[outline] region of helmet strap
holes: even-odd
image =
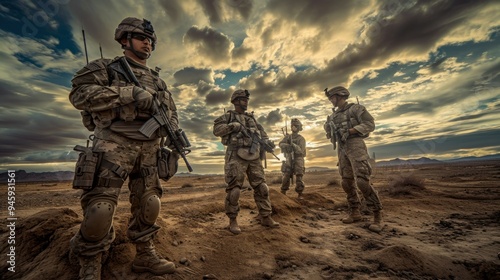
[[[127,38],[130,47],[125,46],[124,49],[129,50],[135,55],[139,58],[143,60],[148,59],[150,56],[150,54],[145,53],[137,51],[134,47],[132,41],[132,35],[129,31],[127,34]]]

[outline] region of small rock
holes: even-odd
[[[201,261],[205,262],[206,260],[207,259],[203,256],[201,256],[200,259]]]
[[[184,264],[188,263],[188,259],[184,257],[180,259],[179,262],[181,264],[186,265]]]
[[[205,280],[214,279],[218,279],[215,275],[211,274],[206,274],[208,275],[203,275],[202,279],[204,280],[207,279]]]
[[[306,243],[310,243],[310,240],[306,237],[302,236],[299,238],[301,242]]]

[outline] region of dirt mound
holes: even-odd
[[[270,194],[274,212],[273,219],[280,223],[280,228],[270,229],[262,226],[256,218],[258,213],[251,188],[241,192],[238,221],[243,233],[234,236],[228,229],[228,219],[224,212],[225,189],[223,176],[174,177],[164,188],[161,213],[157,221],[161,228],[154,240],[158,254],[177,264],[177,272],[172,275],[156,276],[149,273],[133,273],[130,268],[135,255],[135,247],[125,235],[130,217],[129,191],[123,187],[114,219],[116,238],[103,262],[102,279],[120,280],[173,279],[269,279],[278,280],[301,279],[321,280],[328,279],[499,279],[500,256],[500,213],[498,209],[500,193],[498,182],[486,176],[482,181],[467,182],[441,181],[446,171],[439,169],[414,170],[416,175],[426,178],[426,189],[410,195],[390,196],[387,190],[389,177],[397,175],[398,171],[385,170],[379,173],[374,183],[378,188],[384,207],[384,231],[375,234],[367,229],[373,215],[367,213],[361,223],[345,224],[340,221],[347,212],[345,193],[340,187],[324,186],[333,177],[327,172],[307,174],[306,189],[302,201],[292,189],[286,195],[280,194],[279,185],[271,185]],[[74,258],[70,262],[69,241],[79,228],[82,217],[78,191],[71,190],[71,182],[61,182],[46,188],[39,184],[25,185],[16,192],[16,215],[16,273],[8,271],[9,263],[0,261],[0,279],[21,279],[68,280],[77,278],[79,266]],[[7,240],[10,234],[5,216],[0,221],[0,239]],[[9,251],[7,242],[1,242],[0,248],[4,253]],[[451,193],[470,196],[471,198],[450,197]],[[498,166],[493,166],[490,171],[498,175]],[[488,193],[491,198],[482,200],[473,198],[481,198]]]
[[[60,208],[56,209],[47,209],[29,217],[21,220],[16,227],[16,257],[15,273],[3,273],[4,279],[73,279],[77,276],[68,275],[69,262],[68,257],[69,249],[68,247],[70,238],[74,235],[77,230],[81,220],[75,212],[68,208]],[[2,243],[1,251],[6,253],[8,244]],[[7,264],[2,261],[1,268],[2,271],[7,271]],[[7,233],[2,232],[0,239],[7,240]]]
[[[460,275],[465,279],[473,278],[463,266],[456,265],[453,260],[446,256],[435,254],[431,252],[424,252],[406,245],[397,245],[385,248],[374,254],[371,259],[378,262],[380,265],[379,269],[396,271],[399,276],[409,277],[412,275],[426,275],[441,278],[448,278],[453,275]]]

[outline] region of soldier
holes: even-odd
[[[296,183],[295,190],[298,194],[298,198],[302,200],[302,194],[304,190],[304,184],[302,179],[305,171],[305,165],[304,158],[306,155],[306,142],[303,136],[299,135],[299,131],[302,131],[302,123],[296,118],[291,119],[291,129],[292,133],[291,135],[287,135],[279,142],[279,146],[285,155],[286,160],[282,166],[283,177],[282,181],[281,192],[285,195],[290,186],[290,181],[293,180],[293,175],[295,174]]]
[[[234,110],[230,110],[215,120],[213,130],[214,135],[220,137],[223,145],[227,146],[226,150],[224,172],[227,185],[226,191],[225,206],[226,215],[229,217],[229,230],[234,234],[239,234],[241,230],[237,222],[237,216],[240,210],[239,203],[239,197],[246,173],[249,182],[254,191],[254,199],[258,209],[261,220],[261,225],[269,227],[279,227],[279,223],[275,222],[271,217],[272,212],[271,203],[269,196],[269,188],[266,183],[264,171],[261,160],[265,155],[264,149],[257,144],[255,152],[250,152],[252,147],[255,143],[252,138],[255,133],[260,138],[268,145],[275,146],[269,140],[267,135],[263,128],[256,120],[252,114],[246,112],[250,93],[246,90],[239,89],[234,92],[231,97],[231,102],[234,106]]]
[[[166,108],[171,125],[177,129],[178,125],[177,109],[164,81],[159,78],[158,72],[147,67],[147,61],[155,47],[157,40],[152,24],[149,20],[127,17],[116,28],[114,39],[123,47],[126,63],[120,65],[120,57],[113,59],[100,59],[93,61],[77,72],[72,80],[72,89],[69,98],[75,108],[82,110],[84,125],[94,133],[92,152],[101,155],[101,164],[96,169],[96,177],[92,188],[84,189],[80,199],[84,217],[79,230],[70,242],[71,251],[78,257],[81,266],[79,279],[100,279],[102,254],[107,252],[115,237],[115,232],[112,222],[121,188],[125,180],[129,179],[131,214],[127,234],[128,238],[135,244],[137,252],[131,268],[136,272],[150,272],[156,275],[161,275],[175,272],[175,264],[157,256],[153,242],[153,239],[160,227],[155,223],[160,212],[162,189],[158,175],[157,160],[162,136],[158,130],[149,138],[138,131],[141,127],[156,111],[153,95],[157,96],[163,107]],[[124,69],[127,64],[145,89],[133,84]]]
[[[373,118],[363,105],[356,104],[347,102],[350,92],[340,85],[329,90],[325,89],[325,94],[333,105],[333,114],[327,117],[327,121],[324,126],[327,136],[334,145],[334,149],[338,146],[339,172],[342,179],[342,187],[347,195],[347,199],[350,209],[350,213],[347,218],[342,219],[343,223],[348,224],[361,221],[362,217],[360,211],[360,202],[356,188],[356,184],[361,191],[366,201],[367,206],[370,207],[374,214],[374,221],[369,228],[372,232],[381,232],[382,208],[380,200],[376,191],[373,187],[370,181],[372,169],[368,161],[369,157],[364,140],[374,130],[375,126]]]

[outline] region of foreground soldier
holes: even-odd
[[[250,184],[254,191],[254,197],[261,219],[261,225],[271,227],[278,227],[279,223],[275,222],[271,217],[272,210],[269,195],[269,188],[266,183],[264,171],[261,160],[263,154],[264,158],[266,153],[262,153],[263,148],[258,145],[253,153],[250,153],[251,149],[255,143],[252,139],[252,135],[256,134],[268,144],[274,146],[268,139],[268,137],[262,126],[258,124],[252,113],[246,113],[250,93],[248,91],[239,89],[235,91],[231,97],[231,102],[235,109],[229,111],[215,120],[213,130],[214,135],[220,137],[223,145],[227,146],[226,150],[224,172],[227,185],[226,192],[225,207],[226,215],[230,218],[229,230],[234,234],[239,234],[241,230],[237,222],[237,217],[240,209],[239,204],[239,197],[246,173]]]
[[[340,85],[329,90],[325,90],[325,94],[334,107],[332,115],[328,116],[327,121],[324,126],[327,136],[333,143],[335,149],[338,144],[339,171],[342,178],[342,187],[347,195],[347,199],[350,209],[350,215],[342,220],[346,224],[357,222],[363,220],[359,209],[360,201],[357,193],[356,186],[360,189],[366,201],[367,206],[370,207],[374,214],[374,222],[370,225],[369,229],[375,232],[381,232],[382,208],[380,200],[370,181],[372,169],[368,161],[369,157],[364,140],[375,127],[374,120],[364,106],[357,104],[347,102],[350,92]]]
[[[303,176],[305,171],[305,163],[304,158],[306,155],[306,142],[303,136],[299,135],[299,131],[302,131],[302,124],[298,119],[294,118],[291,121],[291,129],[292,133],[291,135],[287,135],[279,142],[279,146],[285,155],[286,160],[283,164],[282,169],[283,174],[281,192],[285,195],[290,186],[290,181],[293,180],[293,175],[295,174],[296,183],[295,190],[298,194],[298,198],[302,200],[302,194],[304,190]]]
[[[129,181],[131,216],[127,233],[129,238],[136,246],[137,253],[132,265],[132,270],[136,272],[149,272],[158,275],[175,272],[175,264],[157,256],[153,243],[153,237],[160,228],[156,223],[160,210],[162,190],[158,174],[157,162],[161,136],[157,130],[149,139],[138,131],[142,125],[151,117],[155,110],[153,94],[157,95],[161,103],[166,107],[171,124],[177,128],[178,122],[176,107],[164,81],[159,78],[158,73],[147,67],[146,62],[154,49],[157,39],[150,21],[133,18],[125,18],[118,26],[115,32],[115,40],[121,44],[127,61],[136,77],[145,89],[134,85],[126,76],[123,65],[118,62],[120,58],[95,60],[76,73],[72,81],[71,102],[76,108],[82,110],[85,126],[95,134],[92,151],[102,157],[101,164],[97,168],[93,187],[84,190],[80,200],[84,215],[80,229],[70,241],[71,251],[78,257],[81,266],[79,279],[100,279],[102,254],[108,250],[115,237],[115,232],[112,223],[121,187],[128,176]],[[74,185],[80,184],[75,177]]]

